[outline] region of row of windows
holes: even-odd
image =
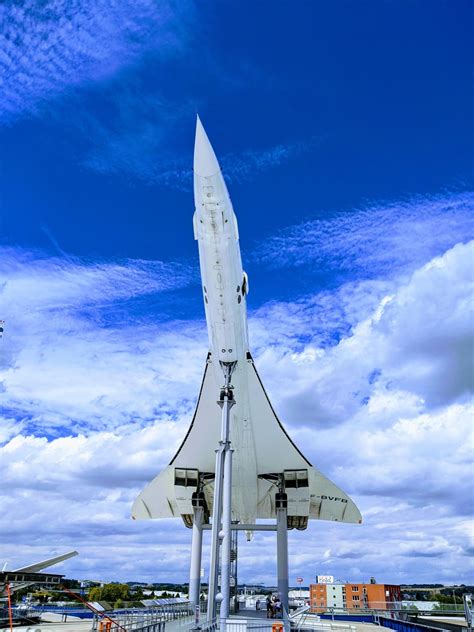
[[[311,589],[316,591],[323,592],[330,588],[330,586],[320,585],[321,586],[312,587]],[[332,590],[334,591],[336,590],[336,586],[332,586]],[[345,592],[345,586],[342,586],[342,591]]]
[[[323,592],[331,588],[331,586],[322,585],[318,585],[311,588],[316,591]],[[352,585],[351,588],[352,592],[358,592],[360,591],[360,587],[356,585]],[[343,593],[346,589],[346,586],[341,586]],[[366,592],[366,588],[364,585],[362,588],[363,592]],[[334,591],[336,590],[337,586],[332,586],[332,589]]]

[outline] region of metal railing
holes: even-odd
[[[184,627],[189,627],[190,621],[193,613],[189,603],[184,607],[177,607],[177,604],[170,604],[166,606],[158,606],[141,609],[118,610],[94,614],[92,628],[92,632],[164,632],[166,623],[176,622],[177,623],[182,622]]]
[[[189,632],[195,631],[198,632],[216,632],[219,628],[219,622],[215,619],[211,621],[204,620],[201,622],[195,622],[188,628]]]
[[[12,620],[15,625],[16,625],[22,622],[30,622],[36,623],[39,621],[40,617],[36,610],[28,606],[22,605],[14,605],[11,610]],[[0,609],[0,621],[9,621],[9,613],[8,608],[2,606]]]
[[[460,614],[464,613],[464,608],[463,604],[447,604],[429,601],[423,602],[411,600],[395,601],[377,601],[365,599],[358,602],[344,601],[343,605],[326,604],[313,600],[310,606],[312,612],[318,614],[325,615],[354,614],[362,615],[366,614],[404,612],[426,614]]]
[[[131,612],[119,614],[112,613],[110,618],[102,617],[98,615],[94,616],[92,627],[92,632],[164,632],[166,623],[161,614],[149,612],[145,613]]]
[[[420,623],[412,621],[407,621],[396,619],[391,619],[384,616],[377,617],[379,618],[374,617],[374,623],[378,623],[378,625],[394,630],[397,632],[446,632],[448,631],[444,628],[433,627],[428,624]]]
[[[356,632],[356,626],[349,623],[331,621],[326,619],[324,620],[317,615],[308,611],[301,612],[298,617],[290,617],[292,630],[310,630],[330,632]]]

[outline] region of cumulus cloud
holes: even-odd
[[[5,419],[16,419],[23,428],[42,433],[73,432],[120,425],[134,421],[141,424],[159,414],[170,417],[188,409],[194,397],[171,385],[189,378],[200,365],[195,380],[199,380],[205,356],[205,343],[200,345],[194,324],[166,323],[152,312],[136,313],[132,323],[128,316],[136,300],[154,297],[187,285],[194,277],[194,270],[184,265],[132,260],[105,263],[46,257],[38,253],[4,249],[0,264],[3,283],[0,293],[4,317],[7,322],[0,363],[2,391],[0,396]],[[188,339],[188,362],[180,362],[180,369],[171,377],[169,373],[170,355],[185,354],[185,348],[175,349]],[[15,423],[3,424],[3,432],[14,431]],[[109,318],[109,311],[123,314],[122,318]],[[135,363],[140,357],[140,367]]]
[[[379,581],[469,581],[466,559],[472,553],[471,492],[472,348],[472,271],[473,242],[461,243],[416,267],[412,274],[346,283],[339,288],[289,302],[262,305],[251,314],[252,351],[270,398],[297,444],[318,468],[354,497],[363,512],[363,526],[312,522],[305,533],[290,533],[290,573],[310,579],[317,571],[350,580],[365,580],[375,574]],[[130,507],[139,490],[169,461],[185,433],[195,405],[207,343],[204,322],[158,320],[150,302],[133,322],[107,319],[103,314],[135,297],[171,296],[191,281],[195,272],[187,268],[147,262],[84,262],[10,251],[3,259],[2,297],[8,312],[6,335],[3,340],[2,409],[4,417],[0,465],[5,483],[2,489],[4,555],[13,561],[21,543],[22,562],[50,555],[52,548],[77,548],[81,555],[64,566],[73,576],[113,579],[185,580],[188,572],[190,532],[173,521],[131,522]],[[258,534],[253,543],[240,542],[239,575],[243,581],[270,581],[275,548],[274,534]]]
[[[472,296],[472,262],[474,254],[474,242],[459,244],[442,256],[433,260],[415,272],[407,283],[399,287],[393,294],[383,297],[372,314],[352,328],[350,334],[333,347],[322,349],[310,343],[295,353],[292,349],[266,345],[265,336],[260,342],[265,348],[259,362],[263,373],[268,373],[278,385],[277,390],[283,416],[291,423],[323,426],[332,426],[343,423],[361,410],[388,409],[396,401],[395,409],[399,411],[401,402],[420,411],[430,410],[459,401],[464,401],[472,394],[473,382],[472,358],[473,348],[472,311],[470,304]],[[285,323],[284,306],[280,306],[279,321]],[[287,382],[290,371],[299,378]]]
[[[191,2],[176,3],[167,1],[157,3],[152,0],[77,0],[70,1],[54,0],[43,2],[28,0],[22,3],[6,2],[0,6],[0,20],[3,26],[0,41],[0,69],[2,77],[0,116],[7,119],[26,113],[35,112],[45,101],[60,95],[72,87],[107,79],[138,60],[145,53],[158,50],[166,54],[180,49],[186,40],[193,9]]]

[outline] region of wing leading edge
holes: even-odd
[[[233,519],[252,524],[256,519],[275,518],[275,496],[278,480],[283,480],[288,498],[289,527],[306,528],[308,519],[328,520],[360,524],[362,515],[350,497],[327,478],[305,458],[286,432],[272,407],[249,353],[246,361],[238,364],[232,377],[236,403],[232,409],[231,426],[231,439],[234,450],[233,465]],[[183,442],[168,466],[139,494],[132,508],[132,518],[140,519],[182,517],[187,526],[192,525],[193,505],[193,494],[200,493],[204,495],[208,516],[212,513],[215,461],[215,452],[220,436],[221,412],[216,403],[220,386],[212,358],[209,353],[193,419]]]

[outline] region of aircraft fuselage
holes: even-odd
[[[248,280],[242,269],[237,222],[225,182],[211,146],[202,125],[198,119],[194,166],[194,184],[195,212],[193,220],[195,238],[198,242],[203,296],[209,337],[210,351],[217,362],[231,363],[244,360],[249,347],[246,312],[246,296],[248,289]]]

